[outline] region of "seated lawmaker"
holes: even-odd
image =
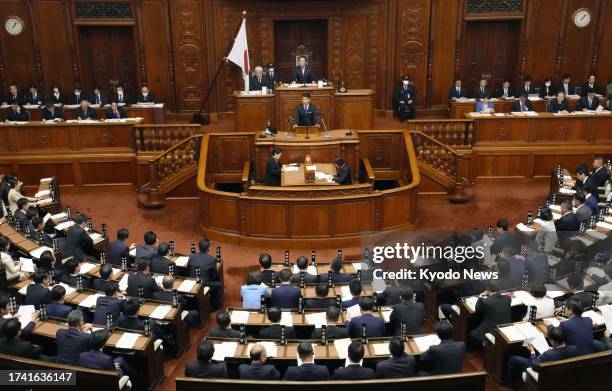
[[[572,189],[578,192],[582,192],[586,189],[591,193],[597,192],[597,186],[593,179],[590,177],[588,169],[586,166],[579,166],[576,172],[576,180]]]
[[[482,321],[480,325],[470,333],[470,337],[479,343],[483,341],[485,334],[492,331],[500,324],[511,323],[511,298],[498,292],[498,285],[496,280],[489,280],[487,283],[487,290],[478,299],[475,307],[477,313],[482,316]]]
[[[406,326],[406,335],[418,334],[422,334],[425,317],[425,312],[423,304],[415,301],[415,295],[411,287],[405,287],[401,295],[401,303],[394,305],[390,317],[390,322],[394,325],[395,331],[394,336],[400,336],[401,334],[402,323]]]
[[[41,106],[46,102],[46,99],[44,94],[39,92],[37,86],[33,84],[29,86],[29,91],[26,95],[26,104],[30,105],[34,105]]]
[[[57,350],[57,355],[56,360],[59,364],[78,365],[79,357],[81,353],[91,349],[92,339],[90,332],[92,325],[83,323],[83,316],[80,310],[73,310],[67,315],[68,329],[60,329],[56,332]]]
[[[263,87],[267,87],[269,83],[267,78],[268,77],[264,75],[262,66],[256,66],[254,73],[251,77],[249,83],[249,91],[261,91]]]
[[[302,104],[296,106],[294,112],[294,128],[300,126],[318,127],[320,122],[320,118],[319,114],[315,105],[310,103],[311,101],[311,93],[305,92],[302,96]]]
[[[531,286],[544,284],[550,279],[550,267],[548,261],[548,255],[542,251],[539,250],[539,244],[533,240],[529,240],[525,246],[525,256],[524,269],[527,273],[528,283]]]
[[[282,164],[279,162],[283,152],[283,150],[275,145],[272,149],[271,155],[268,159],[266,165],[266,169],[264,181],[264,185],[269,186],[281,186],[281,178]]]
[[[575,95],[575,86],[571,84],[570,85],[571,80],[571,76],[568,74],[564,74],[562,77],[562,82],[557,89],[557,92],[563,92],[565,97],[566,96],[571,95]]]
[[[331,340],[347,338],[349,337],[348,329],[343,326],[338,326],[338,322],[340,315],[340,309],[334,305],[327,308],[326,313],[326,320],[327,324],[326,329],[326,339]],[[322,339],[322,328],[318,327],[314,329],[310,339]]]
[[[137,245],[135,252],[135,259],[145,259],[150,263],[151,259],[157,255],[157,246],[159,243],[156,233],[152,231],[146,231],[143,238],[144,242],[144,245]]]
[[[247,309],[259,309],[261,305],[261,297],[270,298],[270,293],[265,284],[262,284],[262,280],[261,273],[257,271],[250,271],[247,276],[247,280],[245,285],[241,286],[240,293],[242,300],[242,308]]]
[[[477,100],[481,100],[485,97],[490,95],[490,91],[487,84],[487,79],[485,78],[481,78],[479,82],[479,85],[474,91],[473,97]]]
[[[554,96],[556,91],[552,85],[552,80],[549,76],[544,80],[544,84],[540,87],[539,96],[539,97],[543,99],[548,97],[552,97]]]
[[[304,341],[299,344],[297,350],[299,360],[297,366],[290,366],[285,373],[283,380],[296,381],[314,381],[329,380],[329,371],[326,365],[318,365],[314,363],[314,348],[310,342]]]
[[[55,105],[62,105],[66,100],[66,98],[57,85],[53,85],[51,89],[52,93],[49,98],[50,101]]]
[[[599,98],[595,94],[595,90],[591,88],[586,90],[586,94],[581,97],[577,103],[576,111],[592,111],[596,110],[600,105]]]
[[[92,108],[91,108],[89,103],[86,99],[82,99],[79,108],[77,108],[76,113],[77,120],[97,120],[97,115],[96,111]]]
[[[519,96],[523,93],[527,95],[534,93],[534,88],[530,85],[532,84],[532,80],[531,76],[527,75],[526,74],[523,78],[523,85],[518,88],[516,94],[517,92],[517,96]]]
[[[358,279],[354,279],[349,282],[349,288],[352,298],[348,300],[342,301],[342,308],[346,308],[350,307],[354,305],[358,305],[361,296],[362,290],[362,286],[361,281],[357,280]]]
[[[64,263],[63,267],[63,271],[59,277],[59,281],[64,283],[72,287],[77,287],[78,276],[82,273],[80,273],[80,265],[78,260],[74,258],[70,258]],[[84,289],[89,288],[89,279],[82,276],[81,279]]]
[[[425,367],[426,371],[419,371],[419,375],[438,375],[458,373],[462,372],[463,363],[466,350],[466,346],[464,342],[453,341],[453,326],[449,321],[443,320],[437,323],[435,327],[436,334],[441,340],[440,344],[431,346],[421,357],[420,361]]]
[[[604,163],[604,158],[601,156],[596,156],[592,163],[593,171],[591,177],[596,187],[601,187],[605,186],[606,181],[610,178],[610,173]]]
[[[307,64],[307,60],[306,56],[300,56],[298,60],[298,64],[293,71],[293,83],[300,84],[309,84],[315,82],[315,76],[313,71],[311,67]]]
[[[489,96],[485,95],[482,99],[476,102],[475,111],[479,113],[494,113],[495,111],[494,107],[494,103],[491,101]]]
[[[496,89],[494,97],[497,98],[503,99],[507,99],[514,98],[515,94],[514,96],[513,90],[510,86],[510,81],[506,79],[502,82],[502,87]]]
[[[137,330],[141,331],[144,330],[145,326],[144,322],[137,315],[140,308],[140,302],[138,298],[134,297],[129,297],[123,302],[122,311],[119,318],[117,322],[117,327],[132,330]]]
[[[123,119],[127,118],[127,116],[124,111],[123,107],[119,106],[117,101],[113,101],[110,103],[110,107],[106,112],[106,119]]]
[[[511,106],[511,112],[518,112],[533,111],[533,107],[527,95],[524,92],[519,95],[519,99],[514,101]]]
[[[26,98],[21,92],[19,92],[17,85],[13,84],[9,86],[9,93],[3,100],[3,105],[13,105],[15,102],[18,106],[22,106],[27,103]]]
[[[7,110],[6,117],[6,122],[26,122],[30,120],[30,116],[28,112],[21,106],[16,103],[12,103],[10,108]]]
[[[555,225],[560,245],[563,247],[565,242],[571,237],[575,235],[580,229],[580,224],[576,216],[573,212],[573,208],[571,203],[568,199],[561,202],[561,213],[562,217],[556,221],[555,220]]]
[[[459,100],[457,99],[467,98],[467,94],[464,87],[462,85],[462,80],[459,78],[455,78],[453,86],[449,88],[449,91],[448,96],[449,100],[454,101]]]
[[[352,180],[351,169],[341,157],[337,157],[334,163],[337,171],[337,175],[333,179],[335,182],[341,185],[348,185],[352,184]]]
[[[217,269],[217,259],[213,257],[209,254],[210,242],[207,238],[198,241],[198,246],[199,252],[190,255],[188,261],[189,277],[195,277],[197,268],[200,270],[200,277],[204,286],[209,287],[211,298],[211,306],[215,311],[221,307],[223,299],[223,285],[219,277]]]
[[[259,331],[259,338],[262,339],[275,339],[273,340],[281,339],[281,330],[282,326],[280,322],[282,318],[282,312],[280,308],[276,307],[271,307],[268,309],[267,316],[268,320],[272,323],[270,326],[263,328]],[[295,329],[292,327],[285,327],[285,335],[286,339],[296,339]]]
[[[113,326],[118,321],[122,308],[124,300],[123,301],[123,296],[119,290],[118,282],[112,281],[106,284],[104,292],[105,296],[98,297],[96,301],[96,306],[94,316],[93,323],[99,325],[106,325],[106,316],[111,313]]]
[[[130,100],[128,95],[125,91],[123,86],[122,85],[118,85],[115,91],[112,95],[112,101],[117,102],[119,106],[127,105],[130,104]]]
[[[107,284],[113,281],[111,278],[113,273],[113,269],[110,263],[106,263],[100,267],[99,272],[100,277],[93,280],[92,285],[92,289],[99,291],[105,291]]]
[[[536,319],[540,319],[553,316],[555,308],[555,304],[553,299],[546,296],[547,291],[546,287],[542,284],[533,286],[530,290],[530,294],[532,295],[533,299],[529,307],[536,307]],[[527,311],[523,320],[529,320],[529,311]]]
[[[209,332],[209,337],[224,338],[240,338],[240,331],[231,328],[231,319],[227,311],[222,310],[217,312],[216,316],[216,320],[218,327],[212,328]]]
[[[122,257],[128,260],[129,254],[129,250],[136,247],[135,243],[128,245],[126,242],[129,236],[129,232],[127,228],[122,228],[117,230],[116,237],[118,239],[108,244],[106,252],[107,262],[113,265],[117,266],[121,266],[122,262]]]
[[[385,379],[410,377],[414,376],[416,361],[413,356],[405,353],[405,345],[403,340],[397,337],[394,337],[390,339],[388,346],[391,357],[387,360],[378,362],[376,366],[376,378]]]
[[[375,317],[372,312],[373,311],[374,303],[372,299],[367,297],[363,297],[359,300],[359,304],[362,315],[353,318],[346,324],[351,338],[357,338],[361,337],[362,329],[362,325],[365,324],[366,328],[366,334],[367,338],[383,337],[385,330],[385,325],[383,317]]]
[[[574,194],[572,198],[572,202],[574,209],[574,213],[577,218],[579,223],[589,222],[593,214],[591,210],[587,204],[586,205],[586,200],[584,195],[580,190]]]
[[[270,297],[270,305],[282,308],[294,309],[299,307],[299,299],[301,296],[301,292],[300,288],[291,285],[292,272],[288,269],[284,269],[279,273],[280,285],[272,289]]]
[[[157,248],[157,254],[151,259],[150,264],[150,268],[152,273],[159,274],[165,274],[169,273],[170,264],[175,264],[167,258],[169,251],[169,244],[165,242],[161,242]]]
[[[582,85],[581,94],[582,97],[587,96],[589,90],[593,90],[595,94],[596,93],[599,94],[600,92],[598,87],[596,86],[595,81],[595,75],[591,73],[588,77],[586,83]]]
[[[123,376],[122,366],[126,366],[126,363],[122,357],[114,358],[108,354],[104,353],[103,349],[110,335],[110,333],[106,330],[97,330],[91,333],[91,339],[92,341],[90,350],[80,353],[78,363],[79,366],[91,369],[113,371],[119,371],[120,376]]]
[[[414,86],[410,82],[410,77],[406,75],[401,78],[401,84],[396,89],[394,95],[394,101],[398,117],[401,122],[415,117],[415,107],[414,102],[416,98],[416,94]]]
[[[198,345],[197,354],[197,361],[187,363],[185,369],[185,377],[210,378],[223,378],[227,377],[226,365],[222,363],[216,363],[211,361],[215,350],[214,344],[209,341],[204,340]]]
[[[32,277],[33,284],[28,285],[26,290],[25,303],[27,305],[34,305],[36,308],[42,304],[49,304],[52,302],[52,298],[51,293],[49,289],[49,277],[47,272],[38,270]],[[0,241],[1,244],[1,238]]]
[[[47,316],[52,318],[67,319],[68,314],[74,309],[71,306],[64,304],[65,300],[66,290],[63,286],[58,284],[54,286],[51,290],[51,295],[52,303],[47,304],[46,308],[47,312]]]
[[[137,103],[155,103],[155,95],[151,92],[150,91],[148,86],[144,85],[143,85],[139,94],[138,95],[137,99]]]
[[[293,274],[291,281],[293,283],[300,283],[301,279],[302,272],[304,276],[304,283],[309,284],[318,283],[318,276],[308,273],[308,266],[309,268],[308,262],[309,262],[307,257],[302,255],[297,258],[295,265],[299,271]]]
[[[256,343],[252,347],[249,353],[251,360],[251,364],[241,364],[239,367],[239,375],[240,379],[259,380],[279,380],[280,374],[274,365],[266,365],[267,355],[266,349],[263,345]]]
[[[341,367],[335,370],[331,380],[360,380],[375,379],[375,373],[373,369],[364,367],[361,365],[364,354],[364,348],[362,342],[354,341],[348,346],[348,362],[345,367]]]
[[[87,99],[84,92],[83,92],[79,86],[75,86],[73,92],[70,96],[66,103],[70,105],[79,105],[82,101]]]
[[[3,236],[0,236],[0,254],[1,262],[4,267],[6,274],[6,281],[12,283],[18,281],[23,281],[28,277],[28,273],[21,271],[22,261],[14,261],[9,252],[10,243],[9,239]]]
[[[343,268],[343,262],[341,258],[337,257],[332,260],[330,266],[330,270],[332,273],[332,283],[346,283],[352,280],[354,278],[350,274],[342,272]],[[328,279],[329,272],[320,276],[320,282],[327,283]]]
[[[69,227],[66,236],[62,252],[63,258],[72,257],[77,261],[81,261],[87,258],[88,254],[93,248],[93,241],[85,229],[87,222],[89,219],[85,214],[78,214],[75,219],[75,224]]]
[[[108,99],[105,93],[101,91],[100,87],[96,86],[94,89],[93,93],[89,98],[89,100],[90,104],[95,105],[103,106],[107,104],[108,104]]]
[[[3,337],[0,340],[0,353],[8,355],[33,359],[38,359],[41,351],[40,347],[29,342],[19,338],[22,332],[21,323],[17,318],[11,318],[4,323],[0,332]]]
[[[143,297],[149,299],[153,298],[153,293],[159,291],[160,289],[154,278],[150,276],[150,271],[148,263],[143,259],[138,259],[136,263],[136,273],[129,274],[128,278],[127,295],[134,297],[138,297],[139,287],[143,287]]]
[[[5,293],[0,293],[0,336],[3,336],[2,329],[5,323],[9,320],[11,316],[9,304],[10,300],[9,294]],[[38,310],[32,313],[31,319],[22,330],[22,335],[25,336],[30,334],[34,328],[38,319]]]
[[[329,293],[329,285],[326,283],[319,282],[321,283],[316,284],[315,289],[316,298],[310,298],[306,299],[304,304],[304,308],[327,308],[330,306],[335,305],[335,299],[328,297]]]
[[[60,107],[55,107],[55,104],[51,101],[47,101],[42,111],[42,121],[44,122],[49,121],[53,121],[60,122],[64,121],[64,112]]]
[[[53,247],[53,240],[44,230],[43,218],[39,216],[34,216],[31,221],[31,225],[34,230],[32,233],[34,239],[38,241],[40,238],[43,244],[49,247]]]
[[[549,101],[547,107],[547,111],[551,113],[569,114],[569,108],[565,93],[562,91],[556,92],[556,98]]]

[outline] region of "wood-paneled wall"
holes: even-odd
[[[0,19],[3,25],[9,15],[17,15],[27,23],[24,32],[16,37],[9,36],[3,28],[0,34],[0,83],[4,94],[10,82],[24,87],[33,82],[42,85],[45,92],[55,83],[68,93],[76,80],[86,85],[78,27],[82,25],[133,25],[135,69],[138,83],[148,83],[159,99],[164,101],[170,109],[189,112],[199,109],[210,83],[239,23],[242,10],[248,11],[247,25],[252,65],[275,62],[274,20],[327,19],[327,76],[341,72],[348,88],[374,88],[377,92],[376,108],[390,111],[392,93],[400,74],[410,74],[417,88],[417,105],[423,108],[446,107],[448,90],[454,76],[465,67],[466,30],[469,23],[511,19],[520,24],[515,83],[522,75],[530,74],[538,86],[546,76],[552,76],[556,84],[563,73],[570,73],[577,84],[582,82],[589,72],[596,72],[601,88],[612,79],[612,2],[605,0],[522,0],[522,11],[509,14],[466,14],[468,0],[297,0],[293,1],[229,0],[131,0],[132,17],[124,19],[80,19],[75,17],[75,4],[81,0],[0,0]],[[233,112],[232,91],[241,87],[240,71],[228,63],[223,68],[208,107],[211,112]],[[571,21],[572,14],[584,6],[593,12],[593,21],[587,28],[577,29]]]

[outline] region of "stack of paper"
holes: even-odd
[[[71,226],[75,224],[75,222],[71,220],[70,220],[57,224],[55,227],[55,229],[59,231],[62,231],[69,228]]]
[[[178,288],[177,290],[181,292],[191,292],[192,288],[195,286],[196,282],[195,280],[191,280],[185,279]]]
[[[30,252],[30,254],[33,258],[38,259],[39,259],[42,253],[46,251],[54,252],[53,251],[53,249],[45,246],[41,246],[41,247],[35,249]]]
[[[50,190],[43,190],[41,191],[40,191],[35,194],[35,198],[42,199],[42,198],[46,198],[50,197]]]
[[[388,323],[390,322],[390,316],[392,312],[392,310],[381,310],[380,312],[385,322]]]
[[[352,295],[350,291],[350,287],[348,285],[344,285],[342,286],[341,287],[341,297],[342,301],[346,301],[351,300],[353,296]]]
[[[307,274],[316,275],[317,275],[317,271],[315,266],[311,265],[307,267],[306,272]],[[302,271],[296,266],[298,265],[293,265],[292,269],[292,273],[294,274],[298,274]]]
[[[287,311],[283,311],[282,313],[281,311],[281,317],[280,324],[285,326],[287,327],[291,327],[293,326],[292,313]]]
[[[127,273],[125,273],[122,278],[119,282],[119,288],[121,291],[125,291],[127,289],[128,285],[128,280],[129,274]]]
[[[546,326],[551,325],[554,327],[558,327],[560,324],[560,320],[554,317],[549,317],[551,318],[544,318],[543,320]]]
[[[373,352],[374,350],[374,355],[379,356],[386,356],[390,355],[389,346],[387,343],[374,343],[376,344],[372,344]]]
[[[175,265],[178,267],[186,267],[188,263],[189,257],[185,256],[179,256],[175,261]]]
[[[51,219],[54,221],[60,221],[67,218],[67,213],[63,212],[56,214],[51,216]]]
[[[361,315],[361,310],[358,304],[352,306],[347,308],[346,311],[347,320],[351,320],[353,318]]]
[[[576,191],[571,189],[567,189],[562,187],[562,188],[559,189],[559,192],[564,194],[568,194],[572,195],[576,193]]]
[[[612,305],[608,304],[609,305],[598,306],[599,309],[604,318],[605,325],[608,332],[612,333]]]
[[[31,258],[28,258],[20,257],[21,265],[21,271],[24,272],[33,273],[34,271],[34,266],[33,262]]]
[[[585,317],[591,318],[594,325],[597,326],[601,325],[605,323],[605,321],[604,317],[600,314],[592,310],[582,312],[582,316]]]
[[[28,286],[32,285],[34,284],[29,284],[24,286],[20,289],[19,289],[18,293],[24,296],[26,295]]]
[[[125,332],[119,339],[117,342],[116,347],[118,348],[129,349],[133,348],[135,344],[140,336],[140,334],[134,333]]]
[[[283,166],[283,171],[288,172],[295,172],[299,171],[299,167],[295,166],[285,166],[284,168]]]
[[[603,228],[608,230],[612,230],[612,224],[604,221],[605,222],[598,222],[596,223],[596,227],[598,227]]]
[[[169,305],[158,305],[155,310],[151,313],[150,318],[159,319],[165,319],[165,318],[170,311],[172,307]]]
[[[87,308],[91,308],[95,306],[96,304],[97,298],[105,296],[102,294],[97,293],[88,296],[83,300],[79,303],[79,306]]]
[[[96,264],[85,262],[84,262],[79,265],[79,273],[82,274],[86,274],[97,266]]]
[[[102,235],[98,233],[93,233],[89,235],[92,240],[93,241],[95,242],[99,240],[103,239]]]
[[[348,348],[352,341],[350,338],[346,338],[342,339],[338,339],[334,341],[334,345],[339,358],[344,359],[348,358]]]
[[[261,342],[257,342],[257,344],[263,345],[266,351],[268,357],[275,357],[278,355],[276,343],[272,341],[259,341]],[[249,354],[251,350],[251,349],[256,343],[249,343],[247,347],[247,354]]]
[[[424,336],[416,337],[415,336],[414,340],[420,352],[424,352],[428,350],[431,346],[440,344],[441,341],[437,335],[433,334]]]
[[[476,304],[479,298],[478,296],[471,296],[473,297],[468,297],[464,298],[464,299],[466,306],[471,310],[469,311],[475,312],[475,310]]]
[[[232,325],[233,324],[247,324],[248,322],[249,315],[249,311],[232,310],[230,316]]]
[[[238,342],[223,342],[214,345],[215,347],[214,356],[213,354],[212,360],[217,361],[224,361],[226,357],[232,357],[235,355],[236,349],[238,345]]]
[[[352,265],[356,271],[362,270],[362,263],[360,262],[353,262]]]
[[[22,325],[25,325],[29,323],[32,319],[32,315],[35,311],[35,309],[34,305],[20,305],[17,312],[16,316],[19,320]],[[6,318],[10,318],[11,316],[10,314],[3,316]]]
[[[305,315],[305,318],[308,324],[313,325],[317,328],[321,328],[322,325],[327,325],[326,313],[324,312],[319,312],[315,313],[310,313]]]

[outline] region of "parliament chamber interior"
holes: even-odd
[[[0,259],[0,387],[4,390],[363,390],[380,386],[390,390],[606,390],[612,381],[612,1],[604,0],[0,0]]]

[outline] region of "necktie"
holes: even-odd
[[[508,90],[506,89],[504,89],[504,95],[507,96],[508,96]]]
[[[529,91],[529,86],[526,86],[525,89],[528,94]]]
[[[100,98],[101,97],[97,96],[97,100],[96,103],[99,104],[100,104]]]
[[[123,100],[123,96],[121,93],[119,96],[119,101],[122,102]]]
[[[568,94],[568,85],[566,84],[564,85],[565,93],[567,96]]]
[[[458,95],[459,93],[460,95],[460,88],[457,87],[456,90]]]
[[[15,94],[14,93],[13,98],[16,102],[17,98],[17,95]]]
[[[484,87],[481,87],[481,93],[484,94]]]
[[[589,99],[589,110],[592,106],[592,101],[593,100]]]
[[[524,109],[524,105],[521,101],[521,112],[522,112],[526,111]]]
[[[117,118],[120,118],[120,116],[118,112],[119,111],[115,111],[115,114]]]

